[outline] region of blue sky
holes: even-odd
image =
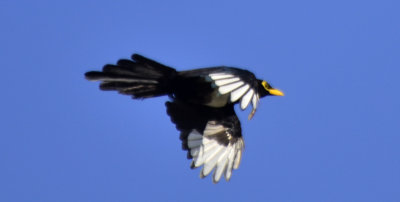
[[[293,1],[134,1],[5,1],[0,2],[0,64],[2,68],[0,118],[0,201],[308,201],[400,201],[400,97],[398,92],[400,69],[400,3],[394,0],[372,1],[319,1],[313,0]],[[213,185],[210,178],[199,180],[199,170],[190,170],[186,154],[181,148],[179,133],[166,115],[164,103],[168,98],[164,97],[140,101],[112,92],[101,92],[96,83],[86,81],[83,76],[85,71],[101,69],[104,64],[116,62],[119,58],[129,58],[132,53],[139,53],[181,70],[218,65],[226,65],[246,68],[285,92],[285,97],[270,97],[263,99],[253,120],[247,121],[248,110],[244,112],[237,111],[242,124],[246,146],[241,166],[233,174],[231,181]]]

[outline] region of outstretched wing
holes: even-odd
[[[177,129],[181,131],[180,138],[182,141],[182,146],[184,150],[188,150],[188,158],[192,159],[191,168],[203,167],[200,173],[200,177],[203,178],[208,175],[214,170],[212,179],[214,183],[217,183],[223,174],[228,182],[231,177],[233,170],[239,167],[244,146],[244,142],[242,138],[240,122],[234,111],[233,105],[229,105],[223,108],[214,108],[198,105],[184,103],[177,101],[166,103],[167,108],[167,112],[171,119],[176,125]]]

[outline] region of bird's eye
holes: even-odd
[[[262,81],[262,86],[266,89],[264,90],[268,90],[270,87],[270,86],[266,81]]]

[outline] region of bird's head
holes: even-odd
[[[258,92],[259,90],[260,97],[268,96],[269,95],[280,96],[284,96],[284,93],[281,91],[272,87],[267,81],[259,80],[259,87],[260,85]]]

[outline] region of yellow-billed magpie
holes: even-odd
[[[115,90],[122,94],[130,95],[135,99],[140,99],[166,95],[170,97],[171,101],[166,102],[167,112],[171,119],[181,133],[182,146],[184,150],[188,150],[188,158],[192,159],[191,168],[203,166],[200,176],[205,177],[214,170],[212,181],[217,184],[223,174],[228,182],[234,169],[238,169],[244,146],[241,131],[240,122],[234,111],[234,104],[239,103],[242,110],[246,109],[251,102],[253,108],[249,116],[249,120],[253,117],[260,98],[270,95],[284,96],[281,91],[273,88],[268,82],[258,79],[249,71],[237,68],[223,66],[197,69],[185,71],[179,71],[137,54],[133,54],[131,60],[121,59],[114,65],[109,64],[104,66],[102,71],[91,71],[84,74],[87,79],[93,81],[101,81],[100,90]]]

